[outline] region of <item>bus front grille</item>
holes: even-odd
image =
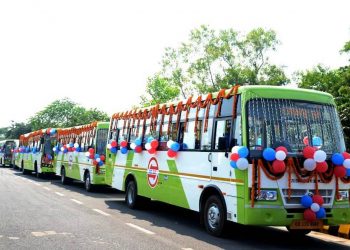
[[[290,192],[290,198],[288,198],[288,189],[282,189],[282,197],[284,204],[286,208],[302,208],[301,202],[301,198],[303,195],[310,194],[314,194],[317,192],[313,189],[291,189]],[[319,189],[319,195],[320,195],[324,198],[324,203],[323,207],[328,208],[332,207],[334,195],[334,190],[330,189]]]

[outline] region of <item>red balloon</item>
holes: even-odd
[[[110,142],[112,143],[110,143],[112,147],[117,147],[117,143],[114,139],[113,141]]]
[[[68,149],[69,152],[72,152],[73,150],[72,146],[71,148],[70,146]]]
[[[46,134],[50,134],[51,128],[49,128],[46,130]]]
[[[99,163],[95,160],[93,160],[93,165],[97,165]]]
[[[323,197],[320,195],[313,195],[312,199],[314,203],[316,203],[321,206],[323,205],[324,201]]]
[[[169,149],[167,153],[167,155],[171,158],[172,158],[176,157],[177,153],[177,152],[170,149]]]
[[[136,153],[141,153],[142,151],[142,147],[140,146],[136,146],[134,150]]]
[[[350,153],[346,152],[343,152],[342,154],[345,160],[346,159],[350,159]]]
[[[148,151],[149,154],[155,154],[156,153],[156,149],[154,148],[150,148]]]
[[[284,151],[287,155],[288,153],[288,152],[287,148],[283,146],[280,146],[275,149],[276,153],[278,151]]]
[[[151,143],[150,142],[152,148],[156,149],[159,145],[159,144],[158,140],[152,140]]]
[[[94,154],[95,151],[94,148],[91,148],[87,151],[89,151],[90,155]]]
[[[305,145],[309,145],[308,135],[307,137],[306,135],[303,139],[304,146]]]
[[[303,153],[304,157],[307,158],[312,158],[312,159],[314,158],[314,154],[316,150],[312,147],[310,146],[308,146],[304,148]]]
[[[239,154],[237,153],[232,153],[230,157],[230,160],[233,161],[237,161],[239,158]]]
[[[336,166],[334,169],[334,175],[337,177],[341,178],[346,176],[346,172],[347,172],[345,167],[341,166]]]
[[[94,159],[94,154],[90,154],[89,158],[92,159]]]
[[[316,220],[316,213],[314,212],[310,209],[306,209],[304,212],[304,219],[310,222],[312,222]]]
[[[100,155],[100,157],[101,161],[105,161],[105,155]]]
[[[328,170],[328,166],[327,162],[323,161],[325,162],[316,162],[316,171],[320,173],[323,173],[327,171]]]
[[[285,171],[286,167],[285,163],[284,162],[284,161],[275,160],[272,165],[272,171],[276,174],[283,173]]]
[[[72,152],[76,151],[76,149],[77,148],[73,147],[71,149]]]
[[[127,143],[128,145],[127,141],[124,140],[120,143],[121,147],[127,147]]]

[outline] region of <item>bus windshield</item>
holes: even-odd
[[[300,152],[308,145],[316,147],[323,150],[327,153],[342,152],[346,150],[339,118],[337,114],[336,109],[333,105],[325,104],[319,104],[302,101],[279,99],[264,99],[263,98],[250,100],[247,105],[248,112],[249,142],[249,146],[251,150],[260,150],[269,147],[275,148],[279,146],[285,146],[290,153],[295,153]]]

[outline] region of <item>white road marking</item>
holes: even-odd
[[[48,235],[54,235],[58,234],[54,231],[44,231],[44,233],[46,233]]]
[[[105,216],[110,216],[110,214],[104,212],[104,211],[97,209],[92,209],[92,210]]]
[[[40,186],[41,186],[41,184],[36,182],[34,182],[35,185]]]
[[[20,238],[18,237],[8,237],[9,239],[14,240],[18,240]]]
[[[34,183],[33,181],[28,179],[29,182]]]
[[[60,196],[64,196],[65,195],[59,192],[55,192],[56,194]]]
[[[43,232],[31,232],[33,236],[38,237],[44,236],[47,234]]]
[[[80,205],[84,203],[80,201],[79,200],[71,199],[70,199],[72,201]]]
[[[2,236],[4,235],[0,235],[0,238],[4,237]]]
[[[49,191],[51,190],[51,189],[47,187],[42,187],[45,189]]]
[[[126,225],[127,225],[138,230],[142,232],[150,235],[154,235],[155,233],[146,229],[143,228],[131,223],[126,223]]]
[[[194,250],[191,248],[182,248],[182,250]]]

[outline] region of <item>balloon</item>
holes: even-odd
[[[99,158],[94,159],[97,161],[95,162],[100,162],[102,160]]]
[[[105,162],[102,161],[98,162],[99,167],[100,166],[103,166],[105,164],[103,163]]]
[[[320,137],[314,136],[312,140],[313,147],[314,146],[318,146],[316,147],[322,146],[322,139]]]
[[[173,140],[169,140],[167,143],[167,147],[170,148],[171,148],[171,145],[175,142]]]
[[[231,151],[233,153],[238,153],[239,146],[234,146]]]
[[[95,151],[94,148],[89,148],[88,152],[91,154],[94,154]]]
[[[283,146],[278,146],[280,147],[277,147],[275,151],[277,152],[278,151],[282,151],[286,153],[284,154],[288,154],[288,152],[287,148]]]
[[[346,169],[350,169],[350,159],[345,159],[343,163],[343,165]]]
[[[287,155],[286,154],[284,151],[280,150],[278,151],[276,151],[276,156],[275,156],[277,160],[282,161],[284,161],[285,160]]]
[[[154,148],[150,148],[148,151],[149,154],[155,154],[156,153],[156,149]]]
[[[305,163],[303,164],[305,169],[309,171],[311,171],[315,170],[316,166],[316,163],[314,159],[309,159],[311,158],[307,159],[303,162]]]
[[[339,178],[345,177],[347,173],[347,171],[345,167],[341,166],[336,166],[334,169],[334,175]]]
[[[49,127],[46,131],[46,135],[47,133],[49,135],[51,131],[51,129]]]
[[[67,149],[68,148],[72,147],[71,146],[70,142],[69,144],[66,144]]]
[[[112,152],[110,153],[116,154],[117,152],[117,148],[116,147],[112,147],[110,151]]]
[[[148,150],[150,150],[152,148],[150,143],[146,143],[145,145],[145,149]]]
[[[90,157],[90,153],[89,152],[85,152],[85,156],[88,157]]]
[[[49,154],[47,154],[47,158],[48,160],[52,160],[52,156]]]
[[[93,160],[93,165],[97,165],[99,163],[95,160]]]
[[[110,149],[112,148],[111,144],[107,144],[107,149],[111,150]]]
[[[54,146],[52,150],[55,152],[57,151],[57,147],[55,145],[55,148]]]
[[[313,157],[316,162],[322,162],[326,160],[327,156],[327,154],[322,150],[318,150],[315,152]]]
[[[79,144],[78,143],[74,143],[73,147],[74,146],[76,148],[80,147],[79,146]]]
[[[236,164],[238,169],[242,170],[246,170],[248,168],[249,164],[248,160],[245,158],[241,158],[237,160]]]
[[[325,162],[316,163],[316,171],[320,173],[323,173],[327,171],[328,170],[328,166],[327,162],[323,161]]]
[[[316,213],[314,212],[310,209],[306,209],[304,212],[304,219],[310,222],[312,222],[316,220]]]
[[[320,195],[313,195],[312,199],[314,204],[315,203],[316,203],[320,206],[322,206],[324,202],[324,200],[322,196]]]
[[[316,214],[316,217],[319,219],[325,218],[326,216],[326,212],[324,208],[322,207],[321,206],[319,210]]]
[[[112,148],[113,147],[117,147],[117,142],[114,140],[112,140],[110,144]]]
[[[177,151],[175,152],[179,151],[180,147],[180,144],[177,142],[173,142],[173,143],[170,148],[174,151]]]
[[[101,161],[105,161],[105,155],[100,155],[100,157]]]
[[[125,154],[129,151],[128,150],[126,147],[122,147],[121,149],[121,153],[124,154]]]
[[[68,152],[68,149],[66,147],[63,152],[66,153]]]
[[[136,146],[134,150],[136,153],[141,153],[142,151],[142,147],[140,146]]]
[[[76,147],[78,148],[75,148],[76,153],[77,152],[81,152],[81,148],[80,147]]]
[[[275,156],[275,150],[271,148],[266,148],[265,150],[264,148],[263,154],[263,158],[268,161],[274,161],[276,159]]]
[[[131,143],[130,146],[130,148],[134,150],[136,148],[136,144],[135,143]]]
[[[237,169],[237,165],[235,161],[230,161],[230,166],[235,169]]]
[[[303,195],[301,198],[301,202],[302,206],[306,207],[304,208],[309,208],[313,202],[312,197],[308,195]]]
[[[76,151],[76,149],[77,148],[73,147],[71,149],[72,152]]]
[[[333,164],[339,166],[343,165],[344,159],[343,155],[339,153],[334,153],[332,156],[331,161],[332,159]]]
[[[303,139],[304,146],[305,145],[309,145],[308,135],[307,137],[306,135]]]
[[[310,208],[313,212],[317,213],[320,209],[320,205],[316,203],[312,203],[311,207]]]
[[[124,148],[127,147],[128,143],[126,140],[123,140],[120,144],[120,146]]]
[[[155,139],[150,142],[152,143],[150,143],[152,148],[156,149],[159,145],[159,144],[158,140]]]
[[[95,154],[94,157],[96,159],[100,157],[100,155],[99,154]]]
[[[346,169],[346,176],[349,177],[350,177],[350,169]]]
[[[172,158],[176,157],[177,153],[177,152],[170,149],[167,151],[167,153],[168,157]]]
[[[238,152],[237,152],[241,158],[246,158],[248,156],[249,152],[248,148],[245,146],[241,146],[240,148],[239,146]]]
[[[61,147],[61,151],[64,151],[66,149],[63,147]]]
[[[94,155],[92,154],[90,154],[89,157],[90,159],[94,159]]]
[[[236,153],[232,153],[230,157],[230,160],[233,161],[237,161],[239,159],[239,155]]]
[[[283,173],[285,171],[286,167],[285,163],[283,162],[285,161],[275,160],[274,162],[273,160],[272,169],[275,174]]]
[[[150,143],[155,139],[151,136],[149,138],[148,136],[147,142]]]
[[[50,131],[50,135],[54,135],[56,133],[56,129],[54,128],[53,127]]]
[[[137,146],[141,146],[142,142],[141,138],[137,138],[135,141],[135,143]]]
[[[304,158],[314,158],[315,151],[316,151],[313,147],[309,146],[308,146],[304,148],[303,152]]]
[[[69,144],[70,147],[74,147],[74,143],[72,142],[70,143]]]
[[[345,160],[346,159],[350,159],[350,153],[346,152],[343,152],[342,154]]]

